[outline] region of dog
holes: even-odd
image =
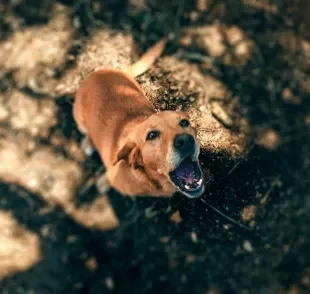
[[[168,111],[156,112],[151,104],[142,92],[141,88],[134,78],[147,71],[150,67],[161,54],[165,47],[168,38],[164,38],[157,43],[142,56],[139,60],[124,71],[111,68],[101,69],[90,74],[88,78],[82,82],[77,92],[73,107],[73,115],[79,129],[85,136],[89,150],[89,143],[97,150],[106,168],[106,176],[110,185],[122,194],[130,196],[160,196],[169,197],[178,191],[190,198],[200,197],[204,192],[205,188],[198,158],[200,150],[200,146],[196,138],[196,131],[191,125],[186,113],[179,111]]]

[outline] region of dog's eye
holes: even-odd
[[[185,128],[189,126],[190,124],[188,120],[186,119],[182,119],[179,124],[181,127]]]
[[[153,140],[159,137],[160,136],[160,132],[158,131],[150,131],[147,135],[146,140]]]

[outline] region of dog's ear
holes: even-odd
[[[140,149],[136,144],[131,142],[127,142],[121,149],[117,154],[117,158],[112,167],[107,169],[107,176],[112,186],[122,193],[133,196],[136,195],[151,195],[159,189],[158,185],[151,180],[145,171],[144,164]]]
[[[129,166],[134,168],[136,169],[143,166],[143,161],[140,149],[134,142],[130,142],[130,141],[123,146],[119,152],[118,152],[116,161],[115,163],[121,160],[125,160],[128,164]]]

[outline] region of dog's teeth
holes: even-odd
[[[201,185],[203,180],[201,178],[198,182],[199,187]]]
[[[187,190],[190,190],[190,186],[186,184],[185,187]]]

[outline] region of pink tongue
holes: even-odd
[[[195,179],[194,172],[194,167],[192,163],[190,162],[185,162],[187,163],[183,163],[176,171],[176,176],[180,179],[184,180],[185,182],[189,184],[193,183]]]

